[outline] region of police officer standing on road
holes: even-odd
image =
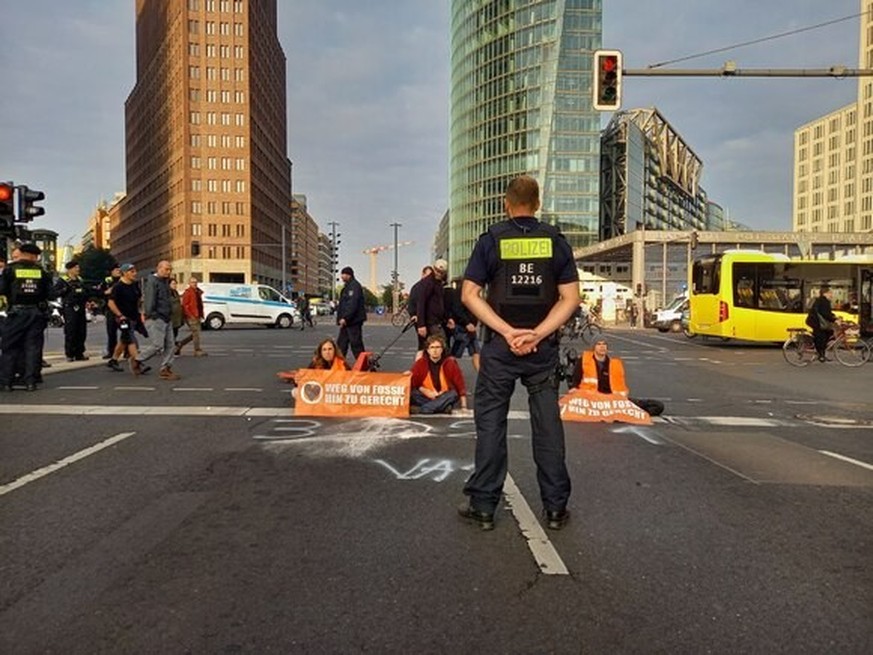
[[[35,391],[40,375],[45,330],[47,325],[47,302],[52,293],[51,275],[42,269],[38,262],[41,252],[40,248],[33,244],[25,244],[20,247],[20,258],[4,268],[0,278],[0,297],[7,310],[7,318],[4,325],[3,350],[0,356],[0,391],[11,391],[16,362],[20,352],[24,354],[24,372],[22,380],[27,391]]]
[[[355,360],[365,350],[362,335],[362,326],[366,319],[366,311],[363,290],[360,284],[355,278],[353,269],[347,266],[342,269],[341,276],[344,286],[341,292],[337,309],[337,323],[340,327],[336,345],[345,359],[350,345]]]
[[[80,275],[80,266],[77,261],[73,260],[66,263],[66,274],[60,277],[55,286],[55,295],[61,299],[63,307],[65,353],[67,361],[83,361],[89,359],[85,354],[85,344],[87,333],[86,303],[88,299],[85,287]]]
[[[565,461],[564,433],[558,403],[558,381],[556,371],[559,357],[557,333],[579,304],[578,275],[571,248],[557,228],[540,222],[533,216],[540,207],[538,183],[528,175],[510,181],[503,203],[509,219],[494,225],[479,238],[466,269],[462,292],[462,302],[487,328],[475,391],[474,407],[477,436],[474,471],[465,484],[464,492],[470,499],[457,509],[462,517],[489,531],[494,525],[494,513],[500,500],[507,471],[507,417],[516,381],[520,379],[528,391],[534,456],[546,526],[551,529],[561,529],[569,518],[567,507],[571,484]],[[487,299],[480,295],[487,287]]]

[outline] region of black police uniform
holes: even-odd
[[[65,354],[68,359],[80,360],[84,358],[87,329],[86,304],[88,298],[85,286],[81,278],[73,279],[64,274],[58,281],[55,288],[55,294],[62,300],[64,320],[64,340]]]
[[[364,299],[363,290],[359,282],[352,276],[342,289],[337,307],[336,318],[338,324],[341,319],[345,319],[347,325],[340,327],[337,342],[337,346],[344,359],[350,346],[355,360],[365,350],[362,333],[362,326],[367,317]]]
[[[465,484],[464,491],[470,498],[470,506],[478,512],[493,514],[500,500],[507,471],[507,417],[517,378],[528,389],[533,451],[543,508],[550,513],[565,510],[572,487],[565,462],[564,432],[558,405],[558,379],[556,373],[559,353],[557,337],[548,337],[539,343],[536,351],[524,356],[514,355],[502,335],[487,330],[475,390],[474,406],[477,435],[474,471]],[[534,328],[547,316],[558,299],[558,285],[579,280],[570,246],[557,229],[532,217],[516,217],[493,226],[479,238],[465,272],[465,278],[487,289],[487,302],[507,323],[516,328]]]
[[[40,378],[40,372],[43,355],[44,331],[47,326],[47,302],[51,295],[51,275],[42,269],[38,263],[26,261],[18,261],[7,266],[0,275],[0,294],[7,298],[7,318],[5,322],[2,346],[3,350],[0,356],[0,389],[11,389],[17,361],[23,353],[23,370],[22,381],[28,389],[33,389]]]

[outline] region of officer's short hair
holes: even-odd
[[[539,203],[539,185],[535,179],[527,175],[523,175],[513,179],[508,185],[506,191],[506,198],[510,205],[515,206],[538,207]]]

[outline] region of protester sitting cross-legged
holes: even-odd
[[[341,355],[338,354],[338,349],[336,344],[332,338],[326,338],[316,346],[314,355],[308,366],[303,368],[319,370],[345,371],[349,370],[346,362]],[[292,391],[292,397],[296,398],[297,394],[296,383],[295,378],[293,373],[282,373],[279,377],[283,377],[296,387]]]
[[[577,387],[582,390],[629,397],[629,389],[626,382],[624,366],[620,358],[608,355],[608,342],[603,336],[597,338],[591,350],[584,352],[582,358],[578,360],[570,384],[571,388]],[[658,416],[664,411],[664,405],[659,400],[649,399],[627,398],[632,402],[652,416]]]
[[[427,338],[425,347],[426,356],[415,361],[411,371],[411,412],[425,414],[448,413],[459,402],[462,409],[467,409],[466,387],[462,372],[456,360],[445,353],[445,343],[441,335],[432,335]]]

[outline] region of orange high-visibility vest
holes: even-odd
[[[592,351],[587,351],[583,353],[582,371],[582,380],[580,384],[580,388],[587,391],[598,391],[598,381],[596,360]],[[611,389],[612,393],[626,395],[630,392],[626,383],[623,365],[620,359],[613,357],[609,357],[609,376]]]
[[[449,386],[447,378],[446,378],[443,366],[440,366],[439,370],[440,372],[440,379],[441,389],[439,393],[443,393],[449,390]],[[422,386],[433,391],[437,391],[432,378],[431,374],[429,370],[427,375],[423,381]]]

